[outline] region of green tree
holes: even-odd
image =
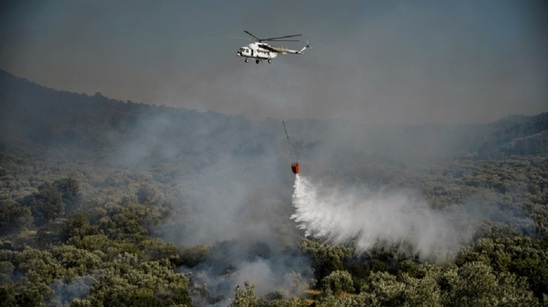
[[[352,277],[347,271],[341,271],[337,270],[332,272],[327,276],[322,279],[322,287],[324,292],[330,292],[338,296],[342,292],[353,292],[354,290],[353,282]]]
[[[35,224],[40,226],[53,220],[62,212],[63,206],[61,195],[55,186],[50,183],[44,183],[38,187],[38,191],[28,196],[23,199],[23,204],[31,209],[34,219]]]
[[[94,228],[90,224],[90,219],[88,214],[83,212],[77,212],[69,215],[65,222],[64,233],[65,241],[73,237],[81,237],[92,234],[94,232]]]
[[[72,245],[63,245],[59,246],[54,246],[51,250],[51,254],[66,271],[65,276],[68,277],[72,277],[81,276],[92,273],[93,270],[100,267],[102,263],[102,258],[101,260],[102,253],[95,251],[90,251],[78,248]]]
[[[254,292],[255,286],[247,281],[244,283],[245,289],[241,289],[239,285],[236,286],[234,290],[234,298],[231,302],[229,306],[234,307],[256,307],[260,306],[260,300],[256,297]]]
[[[353,252],[351,248],[343,246],[335,246],[327,244],[320,244],[317,242],[309,240],[303,240],[301,244],[301,251],[311,259],[315,272],[314,272],[316,279],[320,280],[331,273],[331,272],[344,269],[343,261],[347,259],[352,258]]]
[[[446,291],[443,292],[442,299],[445,306],[486,306],[505,305],[512,306],[516,305],[529,306],[536,305],[538,302],[527,288],[526,282],[522,279],[518,279],[512,274],[502,274],[498,277],[490,266],[482,262],[470,262],[455,270],[449,270],[444,273],[443,279]]]
[[[21,230],[22,229],[31,225],[32,225],[33,220],[31,211],[29,207],[21,206],[16,204],[12,202],[8,202],[0,205],[0,235],[4,235]]]
[[[407,305],[414,306],[442,306],[441,295],[441,291],[438,282],[441,272],[441,268],[439,267],[427,264],[422,264],[418,266],[415,278],[404,272],[399,279],[406,285],[403,295],[403,300]]]
[[[1,283],[0,286],[0,302],[2,302],[3,306],[9,307],[14,306],[18,306],[16,298],[14,285],[11,283]]]
[[[406,285],[402,282],[397,280],[397,277],[388,273],[388,272],[379,271],[377,272],[372,272],[364,289],[362,289],[363,297],[367,305],[380,306],[400,306],[404,304],[404,296]]]
[[[185,275],[173,272],[171,265],[168,261],[145,261],[137,255],[128,253],[122,253],[98,270],[99,276],[97,283],[94,284],[89,294],[85,299],[93,305],[115,306],[159,306],[176,305],[191,306],[191,301],[188,291],[189,280]]]
[[[56,181],[52,184],[58,189],[64,206],[64,215],[65,217],[70,213],[77,209],[80,203],[81,199],[80,189],[80,185],[79,181],[71,177],[67,177]]]

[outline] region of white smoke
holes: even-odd
[[[363,252],[368,250],[380,243],[389,243],[401,246],[411,247],[411,252],[424,260],[443,261],[451,259],[461,246],[470,241],[477,228],[475,221],[465,214],[454,211],[442,211],[432,209],[427,202],[407,192],[398,192],[381,189],[377,191],[373,191],[367,188],[347,188],[339,186],[326,186],[314,183],[309,179],[297,174],[294,186],[293,203],[296,211],[291,217],[306,234],[304,235],[327,240],[335,244],[340,244],[354,241],[358,251]]]

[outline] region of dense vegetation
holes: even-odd
[[[338,306],[391,305],[465,306],[488,305],[529,306],[548,305],[548,115],[513,116],[488,125],[404,127],[392,130],[322,121],[295,121],[287,123],[310,175],[340,182],[346,181],[417,190],[436,209],[468,203],[472,197],[480,198],[473,203],[492,213],[476,234],[473,242],[459,251],[451,262],[431,263],[404,252],[396,244],[383,244],[361,253],[352,245],[335,245],[303,237],[289,217],[292,213],[289,164],[291,159],[281,124],[271,119],[254,123],[243,118],[139,104],[46,89],[2,72],[0,78],[0,300],[3,306],[34,305],[110,306],[115,305],[167,305],[302,306]],[[275,241],[259,241],[238,233],[235,239],[203,242],[192,240],[204,231],[196,217],[215,213],[205,211],[201,191],[208,179],[226,176],[217,187],[242,179],[258,183],[248,188],[258,192],[238,201],[250,204],[237,208],[235,224],[262,217]],[[198,268],[208,267],[209,276],[225,280],[237,277],[240,264],[258,259],[291,268],[291,286],[259,295],[255,284],[248,281],[224,290],[200,277]],[[247,178],[224,174],[226,168],[241,171]],[[230,201],[221,197],[219,207],[230,213]],[[215,166],[214,177],[201,177]],[[288,166],[277,173],[271,164]],[[306,259],[301,263],[287,263],[290,259]],[[213,188],[204,194],[216,194]]]

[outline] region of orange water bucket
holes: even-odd
[[[291,167],[292,171],[294,174],[298,174],[300,171],[300,167],[298,162],[296,162],[292,164]]]

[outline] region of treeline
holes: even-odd
[[[153,208],[137,204],[128,204],[124,206],[111,206],[69,214],[66,219],[57,219],[38,228],[30,227],[11,236],[3,237],[3,247],[0,253],[1,278],[0,297],[4,306],[28,306],[69,304],[75,306],[122,305],[126,306],[191,305],[188,277],[173,270],[180,264],[180,251],[172,244],[168,244],[150,236],[146,227],[159,222]]]
[[[396,185],[415,177],[411,184],[422,188],[432,202],[443,207],[447,198],[452,202],[464,201],[470,190],[481,188],[496,192],[500,210],[515,210],[523,203],[526,216],[534,221],[534,230],[527,235],[519,224],[492,221],[484,225],[473,243],[460,251],[450,263],[437,264],[419,261],[415,256],[404,253],[399,246],[382,244],[364,253],[357,252],[352,245],[334,246],[324,242],[305,239],[285,252],[301,255],[309,260],[313,275],[309,289],[300,289],[296,297],[275,291],[265,296],[256,296],[252,282],[236,288],[231,295],[218,296],[206,285],[196,283],[192,274],[182,273],[181,268],[192,268],[204,263],[216,268],[220,276],[234,269],[233,263],[226,257],[228,251],[242,248],[238,242],[219,242],[214,245],[178,246],[160,240],[155,233],[159,225],[170,222],[171,212],[182,207],[162,185],[152,185],[146,178],[134,173],[119,181],[91,165],[76,165],[53,162],[42,163],[2,152],[2,203],[0,215],[1,235],[0,268],[0,298],[5,306],[53,304],[69,304],[77,306],[114,305],[192,305],[195,299],[212,304],[228,301],[235,306],[305,306],[313,303],[317,306],[349,305],[353,306],[418,305],[449,306],[476,305],[538,305],[547,303],[548,276],[547,233],[548,173],[546,157],[475,162],[471,161],[454,161],[449,165],[403,171],[398,178],[386,168],[379,178],[391,178],[389,184]],[[249,257],[270,257],[268,245],[255,242]],[[73,172],[75,168],[88,174],[89,180],[62,176]]]
[[[320,293],[317,298],[317,305],[326,306],[342,305],[347,306],[377,306],[426,305],[431,306],[524,305],[533,306],[545,301],[548,263],[546,259],[546,242],[539,243],[527,238],[517,236],[501,238],[483,238],[461,252],[453,263],[441,265],[422,263],[398,254],[397,249],[377,249],[358,257],[350,247],[323,247],[318,243],[305,241],[303,248],[313,260],[314,266],[326,276],[318,276]]]

